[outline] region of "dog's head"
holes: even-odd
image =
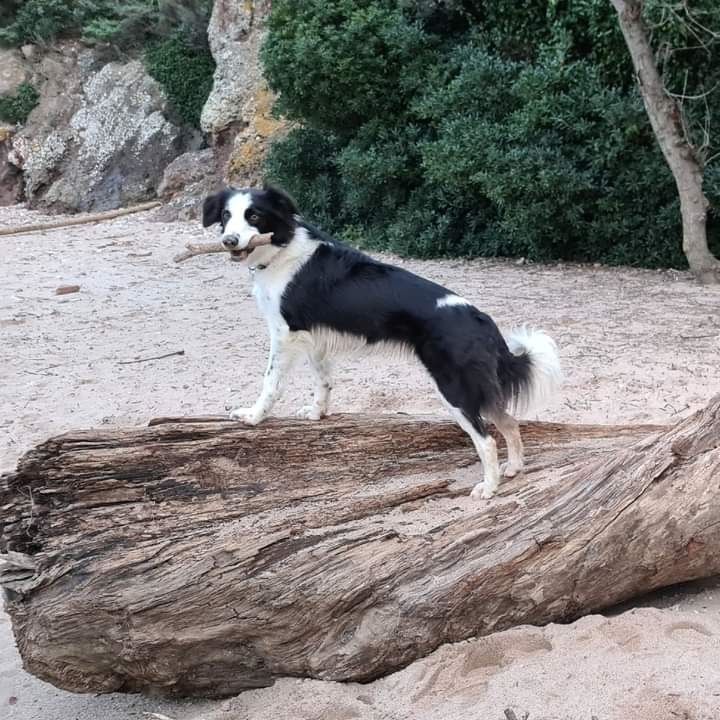
[[[282,191],[266,185],[263,189],[242,189],[228,188],[206,198],[203,205],[203,226],[207,227],[217,223],[221,224],[222,242],[229,251],[233,259],[241,260],[248,256],[245,249],[253,236],[259,234],[272,233],[272,247],[286,246],[292,239],[295,231],[297,210],[292,199]]]

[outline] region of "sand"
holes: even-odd
[[[482,638],[443,647],[401,671],[369,685],[324,683],[319,681],[282,679],[272,688],[246,693],[223,704],[218,710],[202,715],[207,720],[274,720],[278,718],[349,720],[356,717],[371,720],[426,720],[458,718],[502,719],[507,707],[520,719],[528,715],[529,720],[584,719],[614,720],[675,718],[715,720],[720,716],[720,682],[710,657],[720,651],[720,619],[643,608],[615,617],[588,616],[568,626],[551,625],[541,628],[523,626]]]
[[[198,257],[176,266],[171,259],[187,241],[212,240],[216,235],[193,224],[152,222],[145,213],[106,223],[2,238],[2,283],[0,297],[0,470],[11,469],[22,451],[53,434],[83,427],[144,424],[153,415],[220,414],[227,403],[250,405],[259,390],[268,345],[263,322],[252,301],[247,271],[219,256]],[[720,631],[720,583],[714,582],[654,595],[648,609],[631,608],[613,617],[593,616],[569,625],[518,629],[442,649],[397,674],[363,687],[287,679],[223,703],[177,703],[135,696],[75,696],[55,689],[23,673],[5,615],[0,615],[0,719],[131,718],[153,712],[179,719],[293,718],[503,718],[504,708],[513,708],[519,718],[628,718],[720,718],[720,670],[717,666]],[[568,377],[561,393],[542,414],[542,419],[570,422],[674,422],[702,406],[720,389],[720,289],[698,287],[686,273],[564,265],[542,266],[492,260],[424,262],[391,259],[454,289],[493,316],[504,330],[524,322],[545,328],[557,340]],[[422,371],[401,360],[346,360],[336,370],[332,409],[349,411],[440,413],[435,392]],[[312,388],[307,368],[299,368],[275,414],[289,414],[307,401]],[[43,216],[19,207],[0,208],[0,227],[41,221]],[[56,287],[79,284],[77,293],[55,295]],[[156,361],[146,358],[184,351]]]

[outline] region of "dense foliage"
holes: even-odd
[[[15,93],[0,96],[0,120],[13,124],[22,124],[38,102],[38,93],[34,86],[28,83],[23,83],[18,88]]]
[[[215,64],[209,50],[202,50],[192,44],[185,35],[179,34],[155,44],[146,54],[146,64],[149,74],[161,83],[174,108],[184,122],[198,128],[202,109],[212,88]]]
[[[64,36],[80,36],[89,41],[109,42],[121,48],[144,47],[150,42],[169,37],[181,27],[196,42],[203,42],[212,0],[202,0],[195,2],[188,0],[132,0],[125,2],[109,0],[3,0],[4,7],[0,15],[0,44],[16,46],[29,42],[46,43]]]
[[[197,126],[201,109],[211,89],[214,64],[207,45],[206,30],[213,0],[133,0],[126,2],[111,0],[8,0],[6,7],[4,0],[0,18],[0,45],[18,46],[28,42],[45,44],[62,37],[80,37],[87,42],[107,43],[123,52],[144,53],[149,73],[163,85],[171,104],[185,122]]]
[[[278,111],[302,124],[273,148],[267,162],[268,177],[290,189],[307,215],[353,241],[423,257],[450,255],[519,255],[538,260],[569,259],[652,266],[684,266],[679,208],[673,178],[663,159],[636,89],[629,57],[609,0],[505,2],[377,0],[275,0],[263,57],[269,83],[279,94]],[[691,31],[658,0],[648,0],[646,9],[656,45],[664,49],[663,64],[669,87],[694,96],[720,83],[720,66],[715,38],[698,26],[720,29],[720,11],[713,0],[696,2]],[[699,101],[685,100],[692,138],[708,159],[719,150],[706,140],[717,142],[720,119],[720,89]],[[705,190],[716,204],[720,199],[720,174],[710,162]],[[667,49],[690,46],[692,33],[703,36],[704,48],[671,52]],[[720,229],[711,217],[711,244],[720,244]]]

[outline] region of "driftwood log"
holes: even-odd
[[[64,218],[59,220],[0,229],[0,236],[7,236],[28,233],[33,233],[86,224],[90,224],[108,221],[123,216],[153,209],[161,205],[161,201],[150,201],[130,207],[84,215],[78,217]]]
[[[159,420],[149,428],[76,432],[53,438],[25,454],[15,472],[0,477],[0,539],[7,563],[0,576],[19,649],[28,672],[71,691],[157,691],[175,695],[220,696],[271,683],[279,675],[366,681],[398,669],[443,644],[525,623],[569,620],[658,587],[720,573],[720,395],[701,411],[672,428],[582,426],[529,423],[523,427],[530,466],[525,474],[502,484],[499,497],[477,503],[467,496],[478,471],[475,454],[464,433],[451,423],[400,416],[332,416],[323,421],[273,420],[254,428],[218,419]]]

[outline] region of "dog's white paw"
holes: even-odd
[[[484,483],[478,483],[471,492],[470,496],[473,500],[488,499],[493,497],[494,493],[494,489],[486,487]]]
[[[509,462],[505,462],[500,465],[500,470],[502,477],[509,478],[515,477],[518,473],[522,472],[524,465],[517,465]]]
[[[237,408],[230,411],[229,415],[230,419],[242,422],[242,423],[250,425],[256,425],[262,421],[263,417],[261,413],[257,411],[253,406],[249,408]]]
[[[325,414],[323,410],[316,405],[307,405],[300,408],[296,413],[296,417],[301,418],[312,420],[316,421],[321,419]]]

